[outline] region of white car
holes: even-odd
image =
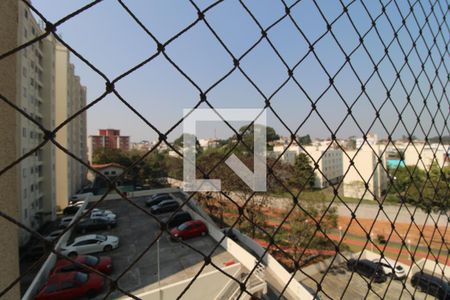
[[[115,236],[110,235],[94,234],[89,234],[91,235],[86,235],[75,238],[71,244],[63,246],[61,249],[61,253],[68,256],[73,257],[77,255],[84,254],[89,254],[98,252],[109,251],[118,247],[119,245],[119,238]]]
[[[60,222],[59,227],[60,228],[66,228],[74,218],[73,216],[68,216],[70,217],[63,217]]]
[[[45,237],[46,240],[53,241],[57,240],[60,236],[62,234],[63,230],[56,230],[52,232],[46,236]]]
[[[380,258],[382,259],[374,259],[373,262],[381,265],[382,268],[386,275],[391,276],[392,276],[396,279],[402,279],[406,277],[406,272],[402,265],[396,264],[394,269],[393,264],[389,262],[384,258]]]
[[[100,218],[106,217],[107,218],[111,220],[115,220],[117,217],[117,215],[113,213],[113,212],[109,210],[105,210],[97,209],[96,208],[91,211],[91,219]]]

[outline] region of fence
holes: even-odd
[[[204,259],[204,264],[190,281],[178,286],[177,299],[192,293],[197,281],[204,281],[202,268],[211,264],[220,273],[241,287],[234,298],[258,297],[246,288],[258,266],[272,264],[279,269],[282,263],[293,272],[280,269],[281,283],[277,298],[300,298],[306,286],[313,296],[332,298],[356,297],[350,290],[356,279],[364,290],[362,298],[389,298],[391,288],[396,287],[399,297],[416,297],[420,292],[418,287],[389,278],[382,286],[377,286],[374,276],[364,277],[355,272],[338,278],[341,289],[328,288],[334,277],[329,273],[335,261],[347,263],[349,259],[343,254],[350,250],[361,254],[356,259],[363,259],[365,249],[396,262],[408,259],[411,266],[407,273],[423,271],[445,280],[448,273],[449,233],[449,132],[448,122],[450,101],[448,97],[450,32],[448,19],[449,5],[445,0],[385,1],[361,0],[325,2],[317,0],[275,1],[268,7],[248,1],[211,1],[210,5],[191,0],[184,3],[191,11],[186,27],[180,20],[176,31],[163,40],[131,4],[122,0],[108,2],[129,18],[154,46],[152,54],[116,77],[111,76],[58,32],[68,23],[95,9],[108,1],[95,0],[53,22],[34,2],[7,0],[0,5],[4,42],[0,49],[1,101],[6,124],[2,125],[6,145],[11,145],[16,157],[5,151],[0,171],[0,180],[9,189],[19,185],[16,168],[49,145],[91,171],[109,185],[108,191],[96,200],[84,216],[116,196],[160,225],[161,229],[150,244],[112,277],[86,267],[106,279],[109,288],[101,296],[105,299],[115,292],[137,299],[133,292],[121,286],[120,281],[162,237],[170,233],[165,223],[131,198],[146,192],[123,193],[115,185],[128,175],[142,168],[147,159],[164,147],[177,157],[184,157],[180,146],[169,142],[169,136],[178,130],[186,117],[172,122],[167,130],[134,106],[118,87],[127,77],[161,59],[180,81],[169,89],[180,89],[186,84],[198,93],[192,111],[200,107],[215,109],[228,103],[218,103],[214,93],[223,87],[229,91],[236,91],[226,83],[235,75],[239,78],[234,83],[248,85],[255,95],[255,106],[271,113],[272,119],[288,134],[281,151],[273,151],[267,161],[267,177],[271,191],[264,194],[251,192],[232,181],[227,189],[212,195],[195,192],[182,199],[181,209],[189,209],[188,202],[195,198],[207,208],[222,209],[220,215],[211,210],[211,221],[231,214],[228,225],[232,228],[249,226],[247,234],[264,247],[257,247],[259,259],[248,266],[249,272],[245,278],[235,278],[224,269],[210,263],[213,253],[194,247],[187,241],[179,242]],[[16,83],[23,70],[7,71],[17,65],[15,58],[33,49],[38,57],[40,43],[50,38],[54,39],[104,82],[105,90],[73,113],[64,122],[55,125],[24,109]],[[112,178],[105,176],[86,162],[84,158],[59,143],[55,135],[109,96],[115,96],[122,106],[158,136],[157,142],[128,165],[122,175]],[[244,157],[254,150],[248,142],[254,121],[238,130],[220,116],[224,125],[233,135],[215,156],[197,165],[197,175],[206,179],[226,175],[223,162],[237,151]],[[170,51],[178,42],[200,28],[209,34],[198,45],[195,39],[183,52],[201,53],[204,43],[212,41],[229,63],[221,75],[218,66],[203,56],[199,61],[205,64],[190,70]],[[1,223],[28,233],[45,244],[49,243],[38,231],[25,223],[8,204],[23,203],[16,192],[2,196],[7,200],[0,207]],[[26,17],[39,19],[44,27],[24,43],[16,42],[16,27],[25,12]],[[310,260],[321,259],[309,254],[318,247],[328,249],[328,264],[323,273],[312,275],[301,270]],[[322,141],[320,152],[299,136],[310,123],[322,130],[328,141]],[[16,122],[23,119],[36,128],[38,141],[27,149],[13,146],[29,139]],[[288,209],[255,203],[254,199],[276,198],[273,193],[292,201]],[[7,297],[16,289],[25,272],[15,278],[2,279],[0,296]],[[324,161],[333,162],[332,151],[342,152],[341,173],[337,182]],[[226,37],[226,29],[236,25],[232,17],[240,18],[244,25],[238,27],[238,39]],[[341,139],[341,129],[349,127],[362,138],[358,140]],[[257,69],[270,60],[275,60],[279,71]],[[320,185],[327,188],[320,193],[311,188],[315,178],[320,178]],[[227,237],[211,231],[218,248]],[[408,163],[388,167],[388,156]],[[347,219],[336,217],[335,206],[349,213]],[[73,258],[62,256],[51,243],[51,258],[58,255],[73,262]],[[45,104],[51,99],[39,91],[38,102]],[[294,168],[284,163],[292,154],[295,148]],[[370,133],[375,130],[386,136],[378,142]],[[231,9],[216,25],[220,9]],[[263,48],[265,54],[252,61],[252,56]],[[348,199],[341,191],[352,187]],[[114,39],[118,45],[125,37],[117,35]],[[65,229],[65,235],[75,227],[75,222]],[[419,221],[415,218],[420,210],[424,215]],[[308,198],[327,198],[315,203]],[[301,159],[308,161],[311,169],[302,164]],[[418,263],[421,258],[435,263]],[[204,77],[214,81],[204,85]],[[262,215],[274,217],[260,221]],[[295,276],[305,279],[300,285]],[[232,213],[219,207],[231,207]],[[7,257],[15,248],[8,247]],[[269,147],[279,146],[273,140]]]

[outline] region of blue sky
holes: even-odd
[[[138,26],[116,0],[105,0],[60,26],[57,31],[63,39],[111,79],[116,77],[155,53],[156,46],[152,39]],[[150,122],[164,132],[182,117],[183,109],[194,106],[199,101],[199,92],[161,55],[116,84],[117,91]],[[166,53],[202,90],[206,90],[234,67],[232,59],[202,21],[167,46]],[[260,29],[237,0],[224,0],[206,13],[206,19],[232,53],[238,58],[261,37]],[[129,0],[124,2],[137,16],[159,41],[164,42],[197,19],[197,13],[191,2],[170,0],[160,1]],[[155,139],[157,135],[114,96],[109,96],[88,111],[88,134],[94,134],[97,129],[108,127],[121,129],[123,134],[131,136],[132,140]],[[287,69],[265,39],[240,61],[240,66],[268,98],[288,77]],[[335,78],[334,83],[340,94],[331,88],[317,104],[317,110],[331,129],[336,129],[348,112],[341,97],[350,105],[361,91],[360,84],[348,63]],[[239,71],[235,70],[231,75],[208,93],[208,99],[216,108],[252,108],[264,106],[264,99]],[[271,100],[272,106],[288,127],[294,130],[304,121],[311,108],[310,102],[292,79]],[[309,51],[308,44],[288,17],[268,31],[268,37],[291,68]],[[405,66],[400,74],[404,87],[398,82],[391,92],[391,99],[401,110],[407,102],[405,91],[410,92],[414,84],[412,73],[419,74],[421,66],[420,59],[425,60],[428,51],[424,43],[433,44],[430,28],[436,33],[438,26],[435,18],[431,17],[416,45],[421,59],[414,51],[409,55],[410,68]],[[314,101],[329,84],[329,80],[316,58],[310,53],[295,70],[294,75],[301,86]],[[326,31],[326,24],[312,0],[303,0],[291,10],[291,14],[311,43]],[[379,65],[380,76],[375,75],[366,86],[367,93],[377,108],[386,100],[386,91],[380,78],[390,87],[395,79],[395,71],[386,57]],[[329,32],[315,47],[315,52],[328,72],[333,76],[346,59]],[[50,0],[33,0],[35,7],[53,23],[90,1]],[[281,1],[269,0],[244,1],[264,29],[285,13]],[[363,3],[374,18],[381,13],[380,1],[353,2],[349,7],[349,15],[361,34],[370,28],[371,22]],[[76,69],[88,91],[88,100],[92,101],[104,91],[104,80],[80,60],[72,56]],[[343,50],[349,53],[358,45],[358,37],[347,16],[343,16],[331,27]],[[375,118],[375,112],[367,98],[363,95],[353,107],[353,116],[365,132]],[[436,73],[433,63],[437,65],[449,36],[448,28],[444,26],[442,35],[438,35],[430,58],[426,60],[425,71],[432,81]],[[352,66],[364,82],[372,72],[373,65],[364,49],[360,47],[351,57]],[[312,113],[298,133],[324,138],[331,135],[317,113]],[[416,87],[411,94],[411,102],[418,115],[423,108],[423,99],[428,95],[430,83],[422,72],[418,84],[423,93]],[[409,33],[403,28],[397,34],[404,51],[410,51],[412,43],[409,34],[417,38],[419,29],[414,18],[410,17],[405,20]],[[374,29],[365,36],[365,46],[376,62],[384,55],[384,48]],[[409,12],[407,1],[400,1],[399,8],[392,3],[385,9],[394,29],[402,25],[398,8],[404,16]],[[316,1],[330,23],[343,11],[339,1],[320,0]],[[387,102],[379,114],[388,131],[392,132],[398,116],[391,102]],[[209,124],[198,129],[200,137],[213,136],[229,136],[232,132],[222,124]],[[394,33],[385,14],[377,20],[378,32],[387,44],[393,39]],[[428,97],[427,106],[433,116],[437,108],[436,102],[442,98],[442,86],[437,79],[433,85],[434,92]],[[337,133],[337,137],[362,136],[361,132],[349,117]],[[400,69],[405,61],[398,42],[394,41],[388,52],[396,68]],[[402,119],[410,131],[415,126],[417,119],[412,107],[408,107],[402,114]],[[272,112],[268,112],[268,123],[282,135],[288,132]],[[426,111],[419,117],[426,134],[431,126],[430,113]],[[430,136],[440,134],[443,128],[443,116],[439,114],[434,120],[439,133],[433,127]],[[418,22],[422,24],[425,18],[421,6],[415,5],[414,10]],[[371,131],[383,136],[387,134],[378,120]],[[448,97],[443,96],[441,106],[445,115],[449,106]],[[442,65],[437,72],[445,85],[446,69]],[[402,124],[392,134],[398,137],[406,133]],[[213,2],[196,0],[201,10]],[[173,139],[181,133],[180,125],[168,138]],[[420,137],[424,135],[420,127],[413,133]],[[429,4],[422,1],[423,10],[429,11]],[[435,11],[439,19],[441,12],[437,5]],[[448,54],[443,63],[448,66]],[[447,127],[442,134],[449,134]]]

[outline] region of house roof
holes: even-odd
[[[91,164],[91,167],[98,170],[103,169],[110,167],[114,167],[123,169],[127,168],[117,163],[112,162],[114,163],[98,164]]]

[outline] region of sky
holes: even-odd
[[[414,14],[406,19],[406,25],[398,33],[398,42],[391,27],[398,28],[403,24],[400,13],[407,16],[409,10],[408,1],[389,2],[384,13],[376,22],[376,30],[372,29],[364,38],[364,46],[353,51],[360,41],[352,23],[362,35],[369,30],[372,22],[366,10],[375,18],[381,13],[381,4],[389,1],[342,1],[349,4],[348,13],[332,24],[332,34],[328,33],[313,47],[317,58],[310,52],[293,71],[296,82],[291,78],[278,93],[273,94],[288,77],[287,68],[265,38],[240,61],[240,66],[257,87],[259,91],[237,69],[207,93],[208,100],[215,108],[264,108],[265,100],[260,92],[270,99],[271,106],[276,113],[267,111],[268,126],[274,127],[279,134],[288,135],[287,125],[293,132],[300,126],[299,135],[309,134],[314,137],[327,138],[338,128],[337,137],[360,136],[369,129],[377,115],[368,97],[377,110],[383,103],[380,115],[370,131],[384,137],[389,131],[395,138],[406,134],[405,127],[418,137],[450,134],[448,127],[444,126],[444,118],[448,116],[449,100],[441,86],[447,84],[448,53],[443,54],[450,35],[448,24],[443,26],[429,57],[426,44],[431,46],[439,25],[433,15],[429,17],[429,26],[425,26],[414,50],[408,56],[409,66],[402,67],[405,61],[401,48],[408,53],[412,47],[411,37],[419,37],[419,28],[416,22],[423,24],[425,17],[422,9],[427,12],[431,9],[427,0],[414,7]],[[112,80],[156,53],[156,44],[116,0],[104,0],[59,26],[57,32],[61,38]],[[115,86],[120,95],[152,124],[164,133],[183,117],[183,109],[195,106],[200,98],[198,89],[191,83],[163,56],[159,55],[139,69],[117,82]],[[232,58],[204,23],[200,21],[168,45],[164,51],[171,60],[189,76],[202,91],[206,91],[233,68]],[[261,36],[261,31],[255,21],[237,0],[225,0],[206,12],[205,19],[235,57],[241,57]],[[197,11],[189,1],[171,0],[123,0],[129,8],[158,40],[164,43],[197,19]],[[88,134],[95,134],[99,128],[118,128],[122,134],[131,136],[132,141],[155,140],[158,135],[112,94],[88,110]],[[312,0],[302,0],[290,10],[291,15],[307,39],[312,42],[328,31],[324,18],[330,23],[344,10],[338,1],[320,0],[316,2],[322,12],[322,16]],[[268,37],[290,69],[309,52],[308,43],[289,18],[285,18],[267,31]],[[263,28],[267,28],[286,13],[281,1],[269,0],[247,1],[243,2]],[[33,5],[52,23],[92,1],[55,0],[33,0]],[[71,60],[88,91],[88,102],[95,100],[105,90],[105,81],[81,60],[72,55]],[[206,123],[198,128],[199,137],[227,137],[233,133],[224,123]],[[375,69],[366,50],[378,65],[378,74],[373,75],[365,87],[366,94],[358,99],[352,109],[353,119],[349,117],[341,124],[347,114],[345,102],[350,106],[361,92],[361,85],[355,71],[364,83]],[[310,114],[311,104],[304,92],[315,102],[330,84],[329,77],[323,68],[333,77],[345,62],[344,52],[351,53],[350,60],[333,80],[334,86],[316,103],[316,112]],[[398,80],[390,92],[390,101],[386,101],[386,88],[393,85],[396,74],[392,64],[400,71],[401,84]],[[378,64],[385,52],[379,34],[386,45],[395,39],[389,48],[390,59],[386,57]],[[433,11],[440,20],[446,3],[438,3]],[[202,10],[214,1],[194,0],[195,4]],[[182,133],[180,124],[168,137],[171,141]],[[443,112],[436,115],[438,100]],[[396,125],[400,117],[394,106],[398,108],[403,124]],[[425,62],[425,70],[421,74],[421,60]],[[437,66],[439,80],[433,80]],[[420,74],[417,85],[413,74]],[[431,95],[429,80],[434,82]],[[411,93],[409,106],[406,93]],[[418,118],[422,127],[416,126]],[[441,64],[442,53],[446,58]],[[288,6],[295,1],[287,1]]]

